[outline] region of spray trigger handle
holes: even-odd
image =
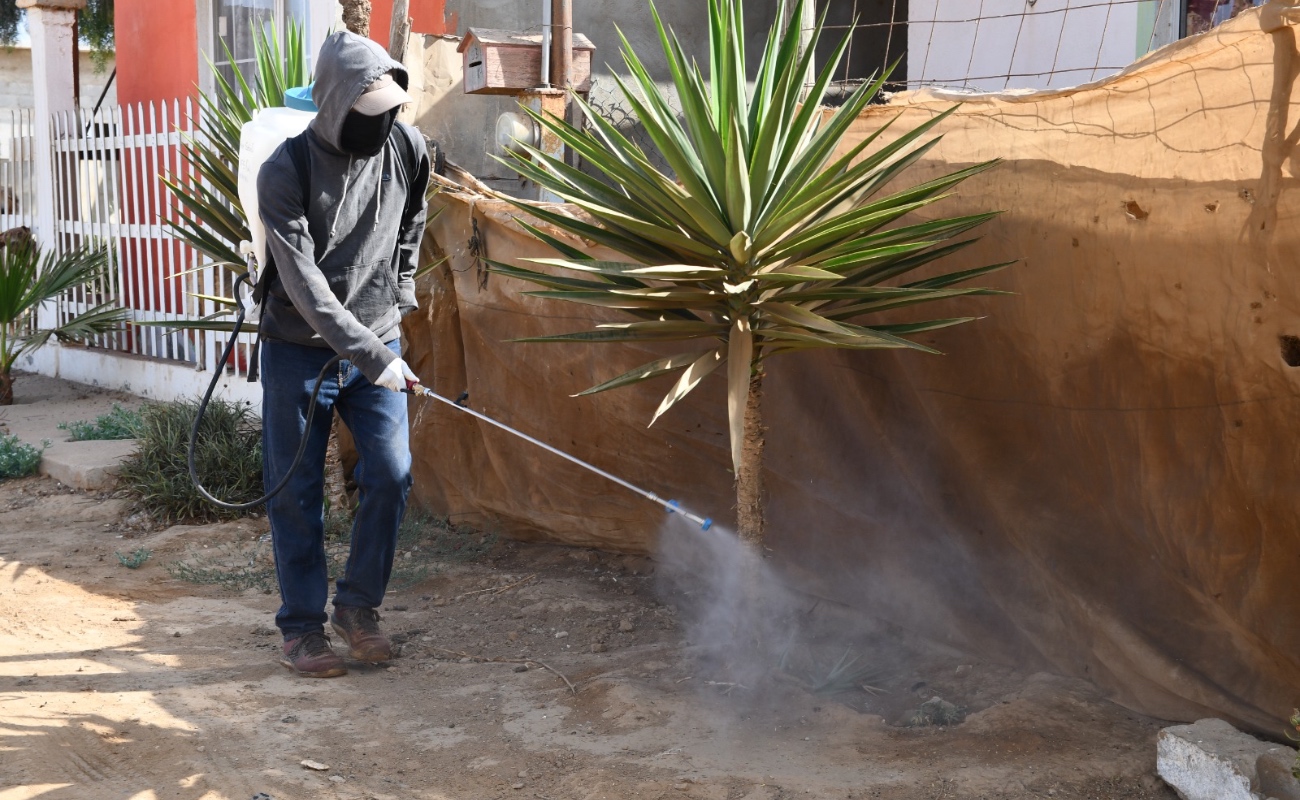
[[[675,513],[681,509],[680,503],[676,500],[669,500],[666,507],[666,511],[670,514]]]

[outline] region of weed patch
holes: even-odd
[[[444,564],[475,562],[489,553],[497,541],[496,534],[483,532],[415,511],[407,514],[399,528],[394,564],[389,586],[389,590],[399,590],[418,584],[436,574]],[[272,591],[277,587],[273,552],[268,542],[258,541],[189,551],[183,560],[168,565],[166,569],[172,577],[196,584],[217,585],[236,591],[251,589]],[[335,512],[325,518],[325,545],[329,581],[334,581],[343,575],[351,545],[351,519],[345,514]]]
[[[209,521],[239,517],[242,513],[219,508],[202,498],[191,482],[187,461],[189,433],[199,406],[195,400],[149,404],[142,409],[138,436],[139,444],[136,454],[123,465],[121,479],[124,487],[137,498],[141,507],[162,522]],[[215,399],[209,405],[201,427],[196,454],[196,465],[200,479],[212,494],[230,502],[247,502],[260,496],[263,490],[261,466],[262,458],[260,424],[248,405]]]
[[[258,541],[249,545],[222,545],[202,550],[190,549],[184,559],[167,565],[165,570],[174,578],[199,585],[216,585],[234,591],[254,589],[269,593],[277,587],[272,550],[268,543]]]
[[[0,480],[23,477],[34,474],[38,469],[43,450],[51,445],[50,440],[43,440],[41,448],[21,442],[16,435],[0,436]]]
[[[121,565],[130,569],[137,569],[143,565],[152,555],[152,551],[146,548],[140,547],[126,555],[115,549],[114,554]]]
[[[93,421],[78,420],[70,423],[66,422],[58,424],[58,428],[69,432],[71,441],[132,439],[138,437],[143,421],[140,411],[125,409],[115,403],[112,410],[99,416]]]
[[[438,518],[422,512],[411,512],[405,516],[398,532],[398,553],[423,553],[429,560],[452,563],[467,563],[479,561],[492,550],[498,539],[495,533],[479,531],[469,526],[453,524],[448,518]]]

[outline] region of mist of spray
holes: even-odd
[[[659,593],[677,607],[688,642],[713,680],[750,688],[758,686],[782,665],[809,602],[789,591],[756,549],[749,546],[728,530],[716,526],[708,531],[670,515],[661,531],[656,556]]]

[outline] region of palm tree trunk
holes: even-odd
[[[735,482],[738,536],[747,544],[761,551],[765,533],[765,517],[763,503],[763,485],[762,472],[765,429],[762,424],[761,404],[763,371],[759,368],[755,370],[751,379],[746,406],[741,459]]]
[[[358,35],[368,37],[370,33],[370,22],[372,7],[370,0],[338,0],[343,7],[343,21],[348,30]]]
[[[0,406],[5,406],[12,405],[13,401],[13,377],[12,373],[8,371],[0,372]]]

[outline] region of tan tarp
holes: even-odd
[[[1300,695],[1300,497],[1300,369],[1286,365],[1280,336],[1300,335],[1300,250],[1294,31],[1264,34],[1250,13],[1210,35],[1176,45],[1106,83],[1061,93],[971,98],[942,128],[947,137],[908,181],[991,157],[1007,162],[944,204],[943,213],[1006,209],[962,263],[972,266],[1015,256],[1021,263],[989,281],[1017,295],[957,302],[941,311],[988,318],[928,337],[947,354],[825,354],[774,361],[767,384],[769,540],[778,560],[808,589],[987,657],[1091,679],[1130,707],[1171,720],[1217,715],[1275,735]],[[652,357],[637,347],[516,344],[509,338],[587,328],[591,319],[583,308],[520,297],[521,285],[484,272],[469,245],[472,218],[491,258],[508,260],[547,253],[519,230],[505,205],[465,191],[446,195],[429,244],[451,260],[425,287],[422,316],[408,327],[415,369],[444,394],[469,390],[471,405],[703,513],[729,517],[730,491],[722,382],[714,379],[652,429],[644,427],[666,386],[657,383],[576,400],[567,396]],[[474,515],[514,534],[627,551],[650,550],[662,515],[652,505],[526,444],[437,406],[416,410],[417,500],[436,510]],[[873,109],[857,125],[863,135],[900,111],[906,128],[951,105],[951,99],[921,93]]]

